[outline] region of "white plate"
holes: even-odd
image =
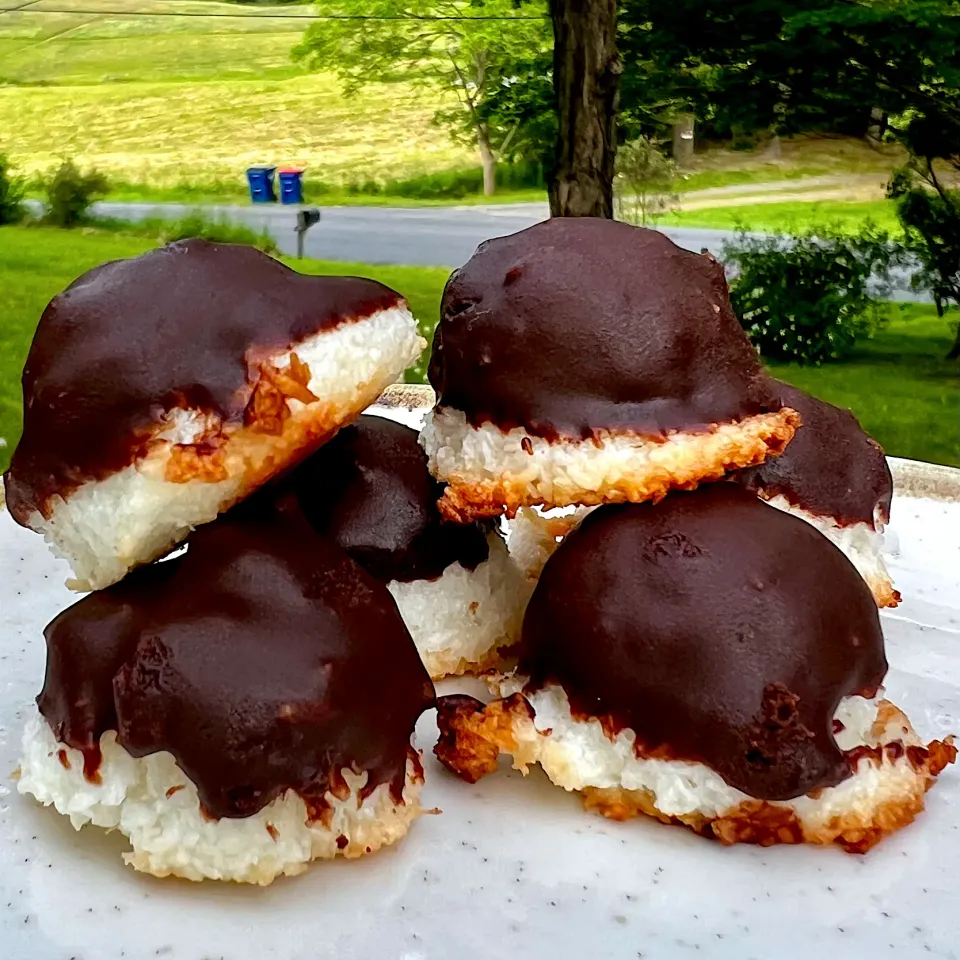
[[[9,774],[17,764],[20,731],[43,680],[43,625],[75,598],[63,586],[67,568],[53,559],[40,539],[0,515],[0,960],[112,960],[116,958],[337,960],[466,960],[517,957],[581,960],[704,957],[763,960],[959,956],[957,909],[960,904],[960,778],[954,766],[943,774],[919,820],[862,857],[835,849],[724,847],[679,828],[641,819],[619,824],[583,812],[576,797],[552,786],[537,772],[526,779],[507,769],[470,787],[442,771],[429,752],[437,733],[432,715],[422,719],[417,735],[426,752],[425,806],[442,808],[442,815],[422,817],[402,844],[358,861],[315,864],[307,874],[265,888],[153,879],[122,866],[123,838],[89,828],[75,833],[66,819],[18,795]],[[960,727],[960,504],[897,496],[894,503],[894,538],[899,552],[889,562],[905,603],[883,618],[891,668],[887,685],[891,698],[906,710],[923,737],[942,737]]]

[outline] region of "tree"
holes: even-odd
[[[556,94],[558,130],[556,166],[550,187],[550,208],[552,216],[580,216],[613,217],[613,190],[617,137],[617,115],[621,67],[616,45],[616,0],[549,0],[554,30],[554,86]]]
[[[311,25],[293,52],[295,58],[316,70],[335,70],[348,93],[369,82],[403,82],[448,93],[453,104],[437,109],[434,120],[450,129],[454,136],[477,147],[483,168],[485,194],[494,193],[496,164],[518,132],[519,122],[501,125],[502,116],[488,109],[488,100],[514,77],[514,65],[532,60],[549,47],[549,26],[541,2],[520,4],[514,0],[425,0],[418,2],[399,0],[319,0],[315,5],[321,19]]]
[[[25,193],[25,183],[22,177],[17,177],[14,173],[6,155],[0,152],[0,225],[20,222],[23,218],[25,211],[23,202]]]
[[[908,163],[895,173],[888,187],[888,195],[896,200],[898,217],[905,234],[907,249],[920,266],[911,279],[915,289],[927,289],[933,295],[939,316],[943,316],[945,305],[954,304],[960,306],[960,190],[950,185],[946,174],[951,172],[954,183],[960,172],[960,119],[957,114],[931,112],[926,115],[917,115],[898,134],[911,153]],[[947,359],[960,359],[960,323],[952,346]]]
[[[619,147],[616,160],[617,205],[620,218],[645,225],[665,213],[680,200],[675,188],[677,169],[675,162],[664,155],[657,142],[650,138],[642,136]]]

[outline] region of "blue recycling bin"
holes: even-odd
[[[252,167],[247,169],[246,173],[248,181],[251,201],[255,203],[267,203],[276,202],[277,198],[274,187],[274,179],[275,167]]]
[[[303,189],[302,178],[304,171],[300,169],[287,168],[279,171],[278,176],[280,188],[280,200],[282,204],[303,204]]]

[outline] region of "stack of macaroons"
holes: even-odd
[[[301,464],[280,487],[280,492],[292,491],[300,508],[318,532],[339,546],[372,575],[386,584],[433,679],[479,671],[499,664],[501,651],[516,644],[529,589],[508,553],[501,534],[488,522],[458,524],[442,519],[437,505],[443,489],[430,475],[414,429],[383,417],[364,415]]]
[[[757,466],[734,472],[729,477],[771,505],[809,522],[841,549],[868,584],[879,607],[895,607],[900,600],[883,558],[883,529],[889,521],[893,489],[892,476],[882,449],[861,427],[852,413],[817,399],[790,385],[777,383],[783,402],[799,412],[803,421],[784,453]],[[554,516],[544,516],[534,508],[521,508],[510,530],[510,552],[529,579],[535,580],[559,542],[592,508],[582,507]]]
[[[362,855],[401,838],[418,814],[423,771],[411,739],[419,715],[434,704],[435,691],[389,589],[313,528],[298,509],[262,510],[263,490],[350,422],[417,358],[422,346],[414,319],[399,294],[367,279],[303,276],[251,248],[189,241],[92,270],[52,301],[39,323],[24,371],[24,432],[4,482],[13,518],[42,533],[73,566],[77,586],[97,588],[47,626],[47,669],[37,717],[25,729],[18,789],[67,815],[78,829],[86,823],[123,832],[132,842],[127,861],[152,874],[268,883],[278,875],[301,872],[311,859]],[[424,546],[413,573],[427,578],[433,551],[441,569],[460,558],[479,570],[492,550],[481,531],[456,530]],[[394,531],[410,520],[411,505],[400,496],[378,501]],[[185,554],[159,559],[189,534]],[[414,440],[424,484],[432,484]]]
[[[582,792],[588,805],[617,820],[641,813],[682,823],[727,842],[837,844],[859,852],[914,818],[926,790],[956,753],[951,740],[923,745],[902,712],[877,696],[887,669],[877,607],[894,595],[874,538],[889,514],[890,478],[882,453],[848,414],[785,387],[766,375],[730,307],[722,268],[710,258],[684,252],[658,233],[602,220],[553,221],[484,245],[448,283],[429,372],[438,400],[420,436],[435,476],[447,484],[440,509],[463,520],[524,510],[510,537],[511,551],[536,587],[524,617],[516,671],[491,681],[498,699],[487,705],[463,695],[440,698],[438,758],[470,782],[494,769],[499,752],[511,753],[519,770],[537,761],[557,785]],[[564,517],[530,513],[532,507],[568,510]],[[791,457],[794,432],[805,439]]]

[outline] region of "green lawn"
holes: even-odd
[[[801,232],[813,226],[833,223],[845,229],[855,230],[868,220],[889,230],[898,230],[898,222],[893,204],[886,200],[851,202],[824,200],[797,200],[788,202],[740,204],[679,212],[664,216],[658,222],[662,225],[724,229],[744,229],[762,231]]]
[[[905,309],[891,307],[892,321],[872,340],[864,342],[850,362],[814,368],[775,365],[773,373],[827,400],[850,407],[890,454],[958,465],[959,384],[956,366],[942,359],[951,342],[950,321],[937,318],[931,307],[911,305]],[[138,254],[154,245],[150,239],[100,231],[65,231],[36,227],[0,227],[0,287],[5,293],[3,322],[0,326],[0,435],[8,444],[0,449],[0,468],[4,468],[20,430],[20,399],[19,376],[35,325],[47,301],[75,277],[101,261]],[[384,267],[303,260],[289,262],[297,268],[310,273],[354,273],[378,279],[405,294],[429,339],[437,319],[440,296],[448,271],[438,268]],[[424,364],[410,371],[411,379],[423,379]]]

